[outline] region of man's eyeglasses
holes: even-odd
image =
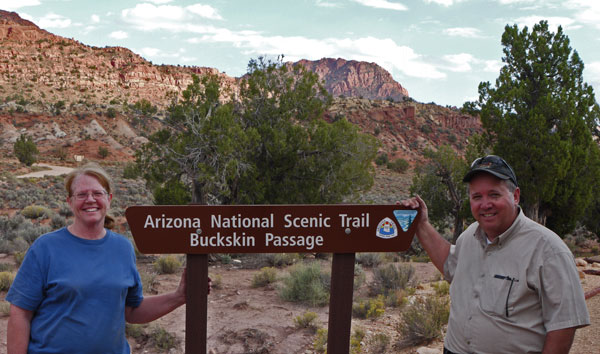
[[[87,199],[90,194],[94,200],[102,199],[105,195],[109,194],[105,191],[95,190],[97,191],[93,191],[85,193],[83,192],[74,194],[74,196],[77,200],[82,201]]]

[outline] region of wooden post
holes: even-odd
[[[334,253],[332,263],[331,283],[329,313],[328,338],[327,353],[348,354],[350,347],[351,322],[352,314],[353,290],[355,253]]]
[[[195,254],[187,254],[187,279],[186,318],[185,353],[207,354],[207,307],[208,285],[208,255],[204,254],[197,255]]]

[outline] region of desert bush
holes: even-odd
[[[156,274],[145,271],[141,268],[139,272],[142,283],[143,288],[145,293],[152,293],[156,294],[157,292],[156,288],[155,287],[158,283],[156,279]]]
[[[13,270],[13,266],[11,264],[7,263],[0,263],[0,272],[12,271]]]
[[[414,269],[411,265],[402,263],[398,266],[390,263],[390,264],[377,267],[374,271],[374,277],[373,282],[370,287],[371,289],[371,294],[376,295],[382,294],[386,296],[393,291],[406,288],[414,274]]]
[[[98,149],[98,155],[103,159],[104,159],[110,155],[110,151],[106,147],[102,146],[99,146]]]
[[[132,338],[137,342],[146,342],[149,338],[148,334],[147,334],[145,329],[148,325],[126,323],[126,325],[125,332],[127,336]]]
[[[5,316],[9,316],[10,312],[10,303],[6,301],[2,300],[0,300],[0,316],[7,317]]]
[[[368,339],[366,345],[368,349],[368,353],[378,354],[382,354],[386,353],[387,347],[389,346],[390,340],[389,336],[384,333],[377,333]]]
[[[385,165],[388,163],[389,159],[388,155],[384,153],[379,155],[378,155],[375,160],[376,165],[379,166]]]
[[[356,328],[353,332],[350,337],[350,354],[359,354],[363,352],[362,348],[362,344],[366,335],[365,331],[361,328]]]
[[[15,261],[18,267],[21,265],[25,257],[26,253],[25,251],[20,251],[22,252],[15,252],[14,255]]]
[[[124,167],[122,177],[126,179],[136,179],[139,177],[140,173],[139,169],[135,163],[129,163]]]
[[[358,302],[353,304],[352,311],[353,317],[363,319],[375,319],[383,315],[385,311],[384,296],[380,295],[376,298],[365,300],[361,300]]]
[[[434,289],[436,293],[436,295],[441,296],[449,295],[449,291],[450,285],[447,281],[443,281],[435,282],[431,284]]]
[[[327,304],[329,300],[329,281],[330,275],[322,271],[319,263],[313,263],[309,264],[299,264],[294,266],[290,271],[289,276],[283,278],[283,285],[280,290],[280,294],[281,298],[287,301],[307,303],[313,306],[323,306]]]
[[[408,297],[409,293],[408,289],[412,289],[414,288],[409,288],[407,289],[399,289],[391,291],[385,297],[384,302],[385,300],[385,305],[391,307],[401,307],[407,304],[408,302],[407,295]]]
[[[27,166],[30,166],[37,161],[37,155],[39,152],[35,144],[31,138],[26,136],[22,134],[16,141],[13,147],[15,155],[19,161]]]
[[[53,213],[51,210],[42,206],[35,205],[31,205],[26,207],[21,211],[21,215],[29,219],[46,218],[50,217]]]
[[[450,311],[448,297],[443,297],[432,296],[425,298],[417,298],[412,304],[408,305],[403,314],[402,321],[398,326],[398,330],[402,336],[402,338],[399,343],[400,347],[412,346],[431,341],[431,340],[442,337],[442,328],[448,322],[449,312]]]
[[[354,290],[358,289],[365,283],[366,279],[366,275],[364,271],[362,266],[359,264],[355,264],[354,271],[354,279],[353,286]]]
[[[59,215],[60,215],[66,218],[73,216],[73,213],[69,205],[63,202],[64,203],[59,203],[59,212],[58,210]]]
[[[328,332],[327,329],[321,328],[319,330],[318,328],[313,345],[313,349],[318,353],[326,353],[327,347]]]
[[[181,261],[179,260],[177,256],[173,255],[167,255],[159,257],[154,263],[154,269],[160,274],[172,274],[176,272],[182,265]]]
[[[29,223],[30,224],[25,224],[17,230],[16,237],[15,241],[20,238],[24,241],[29,245],[30,245],[40,236],[44,234],[48,233],[52,230],[50,226],[46,225],[35,224]]]
[[[15,274],[11,272],[6,271],[2,271],[1,273],[0,271],[0,291],[8,291],[8,290],[12,284],[13,280],[14,280]]]
[[[307,311],[301,315],[294,317],[294,324],[296,328],[303,329],[305,328],[310,330],[315,333],[319,327],[317,321],[319,316],[315,312]]]
[[[393,171],[400,173],[405,173],[409,166],[409,163],[405,160],[401,158],[399,158],[395,160],[387,163],[387,168]]]
[[[260,271],[253,276],[252,283],[252,288],[262,287],[271,284],[275,282],[277,277],[277,272],[275,268],[271,267],[263,267]]]
[[[213,275],[215,276],[210,276],[211,282],[211,288],[214,289],[222,289],[223,287],[223,283],[222,276],[220,275]]]
[[[267,260],[270,265],[276,267],[282,267],[291,265],[295,263],[301,259],[300,255],[297,253],[270,253],[266,254]]]
[[[383,257],[381,253],[375,253],[368,252],[366,253],[357,253],[356,256],[356,262],[360,264],[365,267],[370,268],[375,267],[381,264]]]
[[[160,350],[164,352],[169,352],[171,348],[176,348],[178,345],[178,340],[174,334],[170,333],[160,326],[155,326],[151,331],[149,335],[150,340],[156,349]]]
[[[53,214],[51,218],[51,221],[50,225],[52,229],[59,229],[67,225],[67,221],[66,218],[65,218],[59,214]]]

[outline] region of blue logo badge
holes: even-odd
[[[394,210],[394,216],[395,216],[403,231],[406,232],[410,227],[415,218],[416,218],[417,212],[416,210]]]

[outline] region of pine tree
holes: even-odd
[[[37,155],[39,152],[35,144],[31,138],[22,134],[16,141],[14,145],[14,153],[20,162],[26,165],[26,166],[30,166],[37,161]]]
[[[583,215],[592,198],[592,189],[597,188],[595,176],[600,173],[598,145],[591,138],[599,121],[600,110],[594,96],[593,88],[582,80],[584,65],[577,52],[571,49],[569,40],[559,26],[556,33],[549,32],[547,21],[542,21],[529,32],[527,26],[521,30],[516,26],[506,26],[502,39],[504,65],[493,87],[488,81],[480,84],[478,105],[481,109],[481,119],[487,135],[493,145],[493,151],[510,163],[516,172],[521,190],[521,203],[527,215],[560,233],[571,231]]]

